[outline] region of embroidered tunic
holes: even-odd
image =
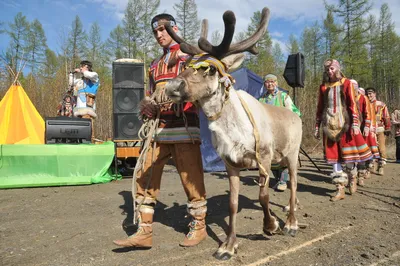
[[[372,102],[371,103],[375,111],[376,115],[376,132],[378,133],[386,131],[390,131],[391,126],[390,119],[390,115],[387,107],[386,104],[381,101],[376,100]]]
[[[374,158],[380,158],[379,151],[377,145],[376,139],[375,135],[373,138],[372,133],[375,133],[375,127],[373,126],[376,122],[375,116],[375,112],[372,110],[370,102],[367,96],[360,94],[357,96],[357,100],[359,115],[362,119],[360,128],[362,133],[363,132],[365,131],[365,128],[369,128],[369,134],[368,136],[364,136],[364,140],[365,140],[368,146],[369,146]]]
[[[340,112],[344,111],[348,113],[350,120],[350,125],[353,127],[358,127],[359,125],[358,113],[355,99],[353,86],[349,80],[344,78],[334,83],[328,83],[320,85],[316,118],[316,127],[319,128],[323,120],[323,116],[328,115],[334,115]],[[349,129],[341,135],[339,141],[335,141],[327,137],[325,131],[323,135],[324,152],[326,161],[331,164],[336,163],[343,163],[362,162],[372,159],[372,154],[361,133],[357,135],[352,135],[350,126]],[[345,121],[338,121],[345,127]],[[342,96],[344,96],[344,103],[342,103]],[[342,110],[345,106],[346,110]]]
[[[160,143],[201,143],[200,134],[198,111],[196,107],[191,103],[176,104],[168,103],[161,106],[160,123],[159,127],[155,135],[155,140]],[[180,51],[180,45],[174,42],[168,49],[164,49],[164,53],[161,58],[155,60],[151,63],[149,71],[150,86],[146,93],[148,97],[154,93],[160,95],[165,95],[164,90],[166,83],[180,74],[183,70],[183,66],[188,56]],[[169,100],[164,96],[156,97],[156,103],[161,104]]]

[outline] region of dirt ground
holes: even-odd
[[[173,167],[167,167],[163,176],[162,189],[156,209],[154,229],[153,248],[149,250],[120,249],[111,242],[115,239],[124,238],[133,231],[130,225],[132,218],[131,177],[105,184],[81,186],[34,188],[0,190],[0,265],[185,265],[400,265],[400,165],[392,162],[387,165],[384,177],[373,175],[355,196],[347,195],[346,199],[335,203],[328,201],[335,189],[326,174],[330,168],[317,159],[318,164],[325,173],[320,173],[304,157],[298,180],[298,196],[302,205],[296,214],[300,223],[308,224],[307,228],[300,229],[296,237],[279,234],[269,236],[262,233],[262,212],[258,200],[258,187],[253,181],[257,171],[242,171],[238,221],[238,238],[240,243],[237,254],[229,261],[218,261],[213,256],[225,234],[228,218],[228,181],[225,173],[209,173],[205,174],[208,202],[208,213],[207,222],[209,237],[197,247],[183,249],[177,245],[183,238],[188,221],[185,215],[185,196],[178,176]],[[288,203],[289,192],[275,192],[271,189],[271,209],[283,226],[286,216],[281,208]]]

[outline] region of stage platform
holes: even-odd
[[[0,188],[12,188],[73,185],[80,185],[98,183],[106,183],[118,178],[110,172],[112,171],[115,149],[113,142],[106,142],[102,144],[47,144],[43,145],[39,144],[23,145],[0,145]]]

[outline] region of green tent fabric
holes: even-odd
[[[0,188],[10,188],[69,185],[79,185],[97,183],[106,183],[121,176],[114,177],[111,173],[110,166],[112,165],[114,156],[114,142],[107,142],[98,145],[90,144],[58,144],[36,145],[32,144],[28,145],[0,145]]]

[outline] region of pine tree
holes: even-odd
[[[36,19],[30,24],[30,30],[28,34],[27,46],[27,50],[29,53],[28,59],[31,67],[31,71],[34,75],[36,69],[43,63],[45,59],[45,55],[47,47],[47,41],[44,30],[43,31],[42,24]]]
[[[26,59],[26,55],[27,41],[29,33],[29,23],[24,15],[20,11],[14,18],[13,23],[9,23],[6,31],[9,36],[11,40],[9,53],[10,51],[12,59],[10,62],[11,67],[15,70],[20,66],[18,64],[20,59]]]
[[[190,43],[195,43],[198,39],[200,27],[200,21],[197,14],[197,6],[195,0],[180,0],[180,2],[175,4],[173,8],[176,12],[176,16],[175,18],[178,24],[179,29],[183,39]]]
[[[311,70],[311,75],[314,81],[319,77],[320,71],[322,67],[322,34],[320,25],[316,21],[312,27],[307,27],[303,30],[302,37],[302,50],[305,57],[305,68]]]
[[[294,34],[290,34],[288,43],[287,44],[287,50],[288,50],[290,54],[294,54],[299,52],[300,50],[299,44],[297,39]]]
[[[125,12],[123,20],[123,27],[125,32],[125,36],[124,45],[127,51],[127,58],[136,58],[138,51],[137,46],[137,42],[140,35],[139,25],[142,24],[141,17],[143,13],[143,8],[141,0],[129,0]]]
[[[276,69],[274,69],[274,60],[271,52],[272,50],[272,41],[270,36],[268,30],[267,30],[257,43],[256,47],[260,53],[256,56],[252,56],[247,60],[245,61],[245,65],[251,70],[260,75],[263,76],[267,73],[276,73]],[[247,37],[251,36],[256,30],[261,21],[261,11],[254,12],[247,30]]]
[[[63,65],[59,64],[59,60],[55,52],[48,48],[45,51],[45,60],[42,66],[41,71],[42,74],[45,79],[50,78],[48,79],[54,78],[58,68]]]
[[[333,58],[337,58],[339,55],[339,32],[340,34],[339,26],[335,24],[334,17],[331,10],[328,10],[327,15],[324,21],[323,22],[323,34],[325,46],[324,59]]]
[[[73,69],[78,66],[78,65],[84,54],[87,48],[86,47],[87,36],[85,31],[84,31],[82,23],[79,16],[76,16],[73,22],[72,23],[72,27],[70,33],[69,31],[68,50],[68,54],[71,60],[71,63],[70,68]]]
[[[103,43],[102,45],[101,36],[101,30],[99,24],[96,22],[91,25],[88,36],[88,43],[87,41],[88,46],[86,58],[90,61],[95,65],[99,65],[100,61],[100,52],[102,49]]]
[[[368,54],[365,45],[368,40],[366,39],[367,31],[365,20],[363,17],[368,13],[371,8],[371,4],[369,4],[369,0],[340,0],[338,7],[328,6],[328,10],[330,10],[339,17],[343,19],[343,36],[341,49],[343,62],[347,75],[353,78],[359,79],[366,74],[363,67],[368,58],[367,59]]]
[[[125,57],[126,55],[124,51],[123,43],[124,39],[124,30],[119,24],[115,29],[111,31],[110,35],[106,43],[107,47],[109,47],[111,50],[113,54],[114,59],[117,59]]]

